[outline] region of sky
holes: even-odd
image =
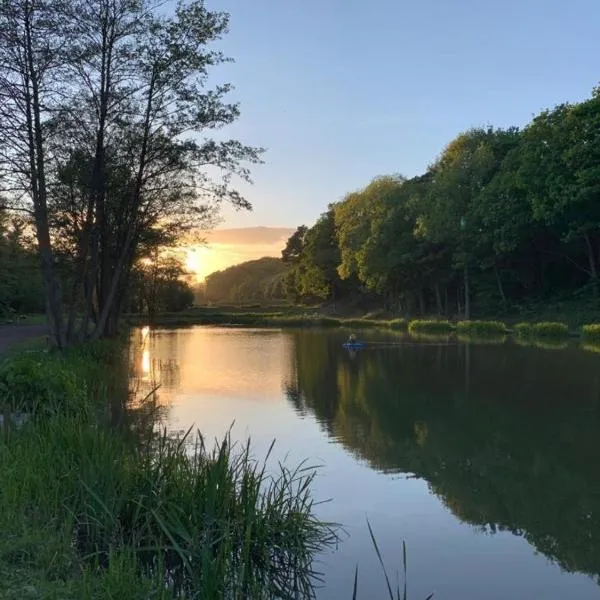
[[[219,66],[213,81],[230,81],[236,88],[230,97],[240,103],[242,117],[224,133],[246,143],[267,148],[264,165],[253,168],[254,186],[239,186],[255,208],[251,213],[225,209],[222,227],[232,228],[264,226],[289,227],[313,223],[330,203],[341,199],[349,192],[365,186],[375,176],[397,172],[408,177],[422,173],[456,134],[470,127],[487,124],[497,126],[524,125],[537,112],[562,102],[586,99],[600,80],[600,0],[348,0],[205,0],[208,8],[231,13],[230,32],[217,45],[237,62]]]

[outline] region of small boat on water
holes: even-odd
[[[343,343],[343,347],[353,349],[357,349],[362,348],[366,346],[366,343],[364,342],[359,341],[353,333],[349,337],[347,342]]]
[[[355,349],[364,348],[367,344],[364,342],[357,341],[353,342],[346,342],[342,344],[344,348]]]

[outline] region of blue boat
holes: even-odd
[[[343,347],[351,349],[355,349],[364,348],[366,345],[366,343],[356,341],[358,342],[347,342],[343,343]]]

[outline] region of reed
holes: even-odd
[[[140,444],[105,422],[100,407],[110,404],[107,389],[92,381],[109,366],[98,367],[102,349],[85,350],[83,358],[39,353],[32,357],[14,357],[2,364],[2,385],[12,393],[5,408],[26,407],[31,418],[20,426],[3,426],[0,445],[0,573],[25,572],[27,577],[13,582],[16,587],[29,578],[34,588],[48,589],[48,597],[98,598],[249,597],[258,599],[276,597],[309,597],[317,576],[313,568],[313,555],[337,542],[337,526],[317,520],[310,489],[316,471],[304,463],[293,470],[281,465],[273,470],[251,457],[249,445],[235,446],[228,437],[210,451],[199,434],[174,438],[163,434],[149,438],[151,443]],[[49,392],[32,401],[27,395],[42,390],[40,380],[27,381],[24,375],[32,373],[31,359],[44,377],[55,371]]]
[[[600,340],[600,323],[596,323],[592,324],[588,324],[581,327],[581,333],[582,337],[588,340]]]
[[[539,322],[532,325],[532,335],[537,338],[541,337],[550,338],[558,338],[567,337],[569,333],[568,325],[566,323],[556,322]]]
[[[519,322],[514,327],[514,333],[517,338],[521,338],[523,339],[531,337],[533,331],[533,327],[531,323],[525,322]]]
[[[409,322],[408,329],[410,334],[448,334],[452,332],[454,328],[450,322],[445,320],[414,320]]]

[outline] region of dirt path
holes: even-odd
[[[33,324],[29,325],[25,324],[17,324],[13,325],[9,324],[7,325],[0,325],[0,355],[5,353],[16,345],[33,338],[45,336],[47,332],[46,325]]]

